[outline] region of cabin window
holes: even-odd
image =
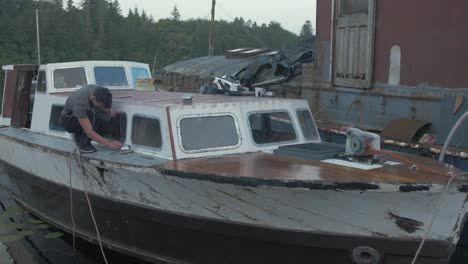
[[[131,69],[132,73],[133,82],[133,86],[136,87],[136,82],[138,78],[150,78],[150,76],[147,70],[143,68],[132,67]]]
[[[268,112],[264,113],[257,113],[249,115],[249,122],[253,139],[256,144],[264,144],[284,142],[293,141],[297,138],[291,119],[288,112]]]
[[[309,110],[297,110],[297,114],[300,126],[301,126],[302,132],[306,140],[313,140],[318,138],[317,131],[311,114]]]
[[[95,67],[94,70],[96,84],[102,86],[116,86],[127,87],[128,83],[125,71],[126,70],[122,67]]]
[[[118,112],[110,121],[110,132],[106,137],[111,139],[121,141],[119,142],[124,142],[126,138],[127,117],[125,113],[121,112]]]
[[[132,143],[139,146],[160,149],[162,145],[162,138],[161,133],[160,122],[158,119],[141,116],[134,116],[132,120]]]
[[[181,119],[179,124],[180,128],[181,143],[184,150],[189,151],[196,151],[220,148],[233,148],[240,144],[240,136],[233,116],[227,115],[222,115],[218,116],[188,117]]]
[[[45,71],[39,71],[38,76],[36,87],[36,92],[45,93],[46,91],[46,75]]]
[[[87,80],[86,76],[85,69],[81,67],[76,68],[58,69],[54,71],[54,85],[55,89],[74,88],[79,88],[84,86],[87,85]]]
[[[64,108],[64,106],[62,105],[52,105],[50,117],[49,128],[51,130],[63,132],[65,132],[60,123],[60,119],[61,113]]]

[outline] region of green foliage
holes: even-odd
[[[176,4],[173,9],[170,14],[171,14],[173,20],[176,21],[180,21],[181,16],[178,10]]]
[[[304,24],[301,29],[300,35],[299,35],[301,39],[309,39],[313,37],[313,30],[312,25],[310,20],[306,20]]]
[[[46,237],[46,238],[51,239],[62,237],[65,234],[62,232],[51,232],[53,233],[49,233]]]
[[[39,10],[39,20],[42,63],[60,62],[82,60],[127,60],[143,62],[152,65],[154,56],[157,55],[157,68],[188,57],[206,56],[208,52],[209,19],[196,19],[182,20],[176,5],[171,13],[171,19],[156,20],[137,8],[122,13],[118,0],[81,0],[76,7],[71,0],[59,0],[1,0],[0,5],[0,23],[2,27],[0,34],[0,64],[37,63],[35,10]],[[221,20],[215,21],[215,55],[224,54],[225,50],[242,47],[260,47],[278,49],[293,45],[301,41],[300,37],[282,28],[281,24],[274,21],[258,26],[255,21],[237,18],[232,22]]]

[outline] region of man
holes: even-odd
[[[110,132],[109,122],[111,117],[115,116],[115,112],[111,111],[112,101],[112,95],[108,88],[95,85],[87,85],[77,90],[70,95],[66,102],[60,118],[61,124],[65,131],[73,134],[72,136],[81,153],[91,153],[96,151],[95,147],[91,145],[91,140],[110,148],[117,150],[121,148],[122,144],[118,141],[111,141],[103,137]]]

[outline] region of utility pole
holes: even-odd
[[[211,19],[210,29],[209,38],[209,47],[208,56],[213,56],[214,54],[214,26],[215,10],[216,0],[212,0]]]
[[[40,46],[40,42],[39,25],[39,18],[38,11],[36,8],[35,12],[36,10],[36,19],[37,41],[38,60],[38,61],[39,66],[41,63]]]
[[[152,73],[152,77],[154,77],[156,72],[157,55],[156,53],[155,53],[153,62]]]

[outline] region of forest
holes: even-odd
[[[76,4],[71,0],[0,0],[0,65],[15,64],[38,64],[37,40],[37,24],[40,34],[40,60],[42,64],[49,63],[84,60],[127,60],[148,63],[153,71],[182,59],[208,55],[208,42],[210,26],[209,12],[211,7],[207,7],[207,18],[181,20],[182,15],[175,5],[166,18],[156,18],[137,8],[122,10],[118,0],[82,0]],[[275,21],[260,25],[250,19],[236,17],[230,21],[216,19],[214,25],[214,55],[223,55],[225,50],[242,47],[252,47],[277,49],[290,47],[303,43],[312,45],[314,36],[311,21],[305,21],[298,35],[284,29],[281,24]],[[0,96],[3,89],[4,75],[3,70],[0,74]],[[38,25],[36,21],[36,9],[38,13]]]
[[[143,62],[152,65],[156,56],[157,68],[185,58],[204,56],[208,55],[208,40],[210,24],[210,18],[181,20],[181,15],[175,5],[172,12],[166,18],[156,19],[137,7],[131,10],[122,10],[118,1],[98,0],[82,0],[75,6],[72,0],[44,0],[40,1],[26,0],[0,0],[0,64],[37,63],[36,19],[35,13],[38,9],[40,35],[41,63],[48,63],[81,60],[129,60]],[[214,55],[222,55],[226,49],[242,47],[264,47],[277,49],[294,45],[312,36],[311,21],[305,21],[300,35],[287,31],[276,21],[259,25],[254,21],[237,16],[233,21],[216,20],[214,25],[215,33]],[[210,10],[207,6],[207,16]]]

